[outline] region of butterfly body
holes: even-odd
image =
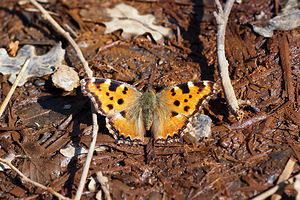
[[[98,78],[89,78],[81,80],[81,87],[84,94],[90,97],[95,107],[96,111],[106,117],[106,123],[110,133],[117,139],[124,142],[144,142],[144,137],[147,131],[151,130],[153,136],[156,142],[166,142],[176,140],[183,134],[190,121],[189,121],[192,116],[199,112],[201,107],[214,92],[214,83],[210,81],[204,81],[196,83],[189,82],[184,84],[180,84],[168,87],[157,93],[150,87],[143,93],[139,92],[136,88],[128,84],[113,80]]]
[[[149,87],[143,95],[141,103],[142,112],[143,120],[145,127],[147,131],[150,130],[151,127],[153,123],[154,115],[154,111],[156,104],[156,95],[153,89]]]

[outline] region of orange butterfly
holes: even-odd
[[[144,138],[146,131],[151,130],[156,142],[167,142],[177,140],[184,132],[189,125],[191,117],[198,113],[202,105],[215,93],[214,89],[215,83],[208,81],[203,81],[195,83],[191,82],[170,86],[157,93],[152,88],[148,88],[144,93],[139,92],[136,88],[128,84],[109,79],[99,78],[86,78],[81,81],[81,88],[83,93],[91,99],[97,112],[106,116],[106,126],[115,139],[130,143],[135,142],[144,142]]]

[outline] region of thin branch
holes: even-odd
[[[224,15],[222,6],[220,2],[218,1],[220,0],[215,0],[216,5],[219,12],[219,15]]]
[[[51,23],[52,26],[63,36],[68,40],[75,50],[77,54],[78,57],[82,63],[86,72],[88,76],[88,77],[92,77],[93,72],[91,70],[88,65],[88,63],[85,59],[79,47],[70,35],[70,34],[63,29],[50,15],[36,0],[30,0],[30,1],[36,8],[40,10],[40,11],[43,15],[43,18]]]
[[[5,161],[4,159],[0,158],[0,162],[6,164],[8,166],[19,175],[22,179],[24,181],[36,186],[37,187],[38,187],[47,191],[56,196],[57,198],[65,200],[70,200],[69,198],[65,197],[62,195],[58,193],[50,187],[47,187],[43,185],[28,178],[20,171],[9,162]]]
[[[94,107],[91,102],[92,111],[93,127],[92,138],[90,146],[86,160],[83,170],[79,185],[77,191],[76,195],[74,200],[80,200],[86,179],[88,174],[89,168],[92,158],[96,143],[98,131],[97,115],[95,111]],[[108,197],[107,198],[108,200]]]
[[[294,169],[294,167],[296,163],[296,159],[292,156],[291,156],[288,161],[286,165],[278,179],[277,182],[278,183],[282,182],[288,179],[291,175]],[[278,200],[282,199],[282,196],[278,194],[273,194],[271,198],[271,200]]]
[[[80,49],[69,33],[64,30],[48,13],[39,3],[34,0],[30,0],[30,2],[40,10],[44,16],[45,19],[49,21],[51,25],[55,27],[57,31],[67,39],[76,51],[77,55],[81,61],[88,76],[90,79],[93,75],[93,71],[88,67],[88,64],[83,55]],[[88,174],[89,168],[92,158],[95,147],[96,141],[97,140],[98,128],[97,115],[94,109],[94,107],[91,103],[92,112],[93,128],[92,138],[89,150],[83,170],[82,174],[77,191],[75,198],[75,200],[79,200],[81,197],[84,187],[85,182]],[[110,196],[106,196],[107,200],[112,198]]]
[[[1,117],[6,107],[14,92],[25,71],[26,71],[26,69],[31,59],[29,58],[31,57],[27,58],[20,71],[16,79],[7,95],[0,108],[0,117]]]
[[[298,174],[286,180],[281,182],[264,192],[257,196],[251,199],[254,200],[263,200],[267,198],[278,191],[279,190],[290,184],[294,183],[295,181],[295,179],[299,179],[300,177],[300,173],[298,173]]]
[[[217,51],[218,63],[220,74],[221,80],[227,103],[230,109],[236,116],[241,117],[242,113],[239,111],[239,107],[237,99],[235,95],[231,81],[229,77],[228,67],[229,65],[227,60],[225,56],[225,32],[228,19],[230,12],[234,2],[234,0],[227,0],[227,1],[223,10],[219,0],[215,0],[218,9],[218,13],[214,11],[214,15],[216,19],[217,23]]]

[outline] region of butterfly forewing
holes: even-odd
[[[160,140],[173,138],[179,137],[181,133],[186,127],[189,122],[190,117],[199,112],[201,106],[205,102],[208,97],[212,95],[214,83],[210,81],[201,81],[203,82],[194,83],[190,82],[169,87],[163,90],[157,94],[157,101],[158,103],[157,110],[154,114],[155,121],[152,128],[153,134],[156,140]]]
[[[143,124],[139,109],[141,93],[135,88],[128,84],[108,79],[96,78],[89,78],[81,80],[81,88],[83,93],[89,97],[92,101],[95,107],[96,111],[103,115],[107,116],[107,126],[109,130],[114,136],[117,139],[121,138],[125,141],[143,141],[145,132],[140,124]]]

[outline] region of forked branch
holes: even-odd
[[[220,74],[222,85],[227,103],[231,111],[239,118],[242,116],[241,110],[240,112],[238,102],[229,77],[228,62],[225,56],[225,32],[228,19],[231,9],[235,0],[227,0],[223,10],[222,6],[219,1],[220,0],[215,0],[217,6],[218,12],[214,12],[214,15],[216,19],[217,25],[217,53],[218,63]]]

